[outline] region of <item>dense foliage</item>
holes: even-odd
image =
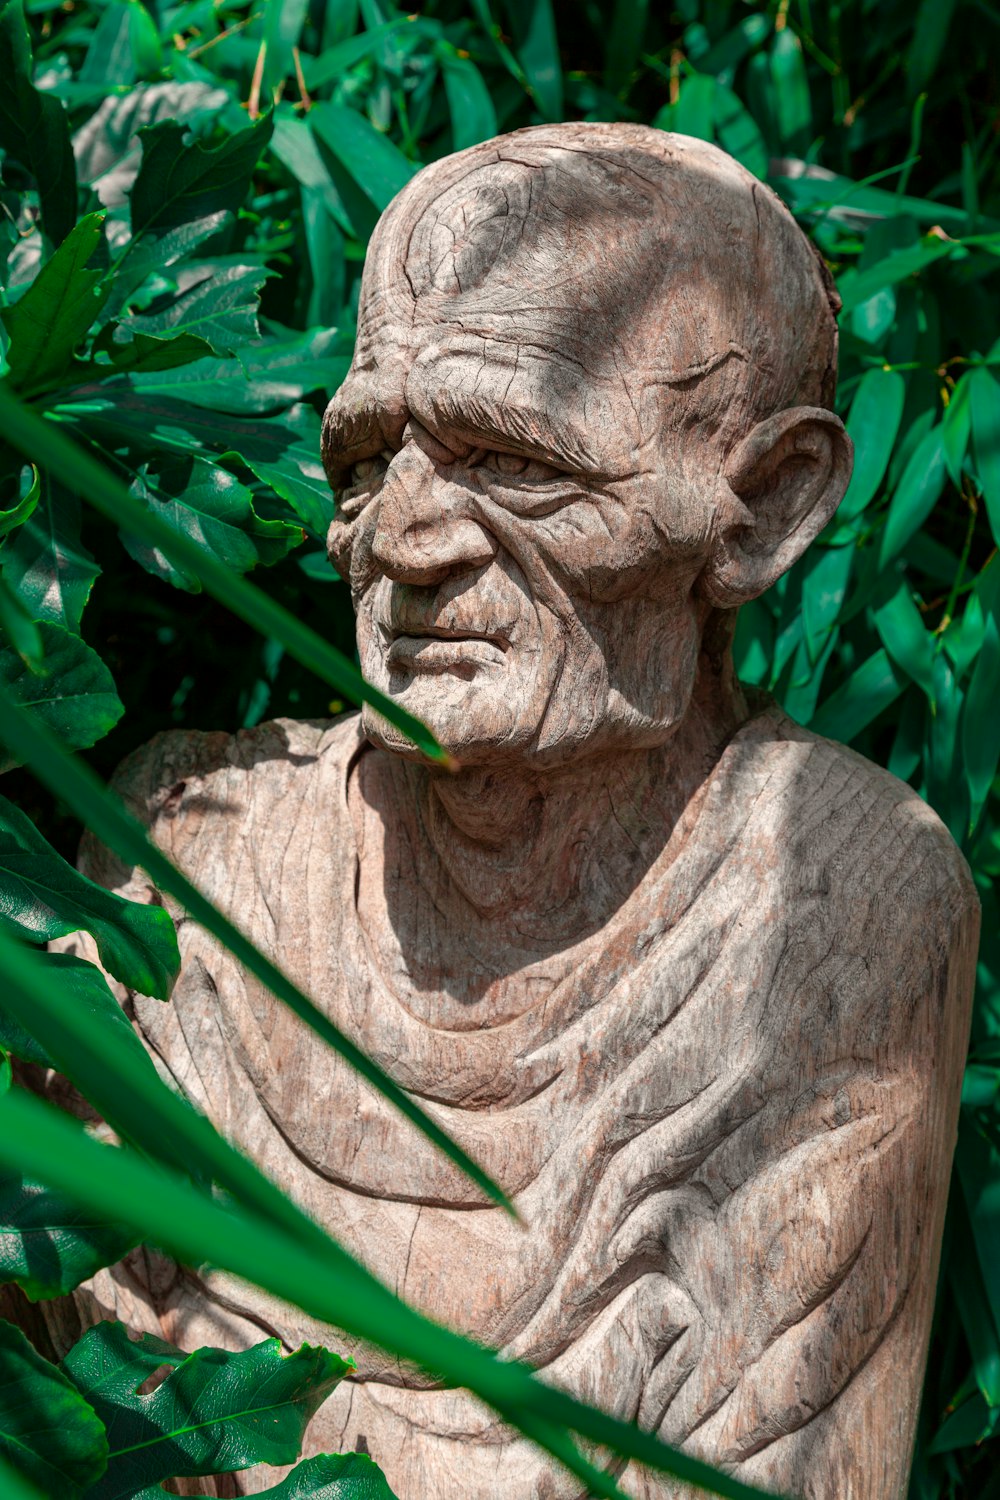
[[[47,728],[106,776],[123,753],[165,726],[249,727],[266,715],[324,716],[355,683],[328,645],[353,653],[351,602],[322,548],[333,505],[318,462],[319,413],[349,363],[364,246],[380,211],[421,163],[519,125],[564,118],[631,119],[715,140],[779,190],[830,263],[842,295],[840,404],[857,447],[854,479],[836,520],[789,576],[741,614],[736,648],[743,678],[772,692],[799,721],[854,746],[909,782],[935,807],[967,854],[984,902],[984,943],[938,1307],[912,1486],[915,1498],[1000,1495],[993,1431],[1000,1426],[1000,915],[990,881],[1000,868],[1000,714],[1000,385],[1000,137],[991,54],[1000,38],[1000,11],[988,0],[845,0],[837,5],[688,0],[671,10],[629,0],[434,0],[409,14],[382,0],[198,0],[185,4],[9,0],[0,6],[0,337],[3,383],[23,404],[0,408],[8,443],[0,453],[0,689],[31,714],[4,730],[7,798],[0,798],[0,928],[36,948],[1,946],[0,1044],[27,1064],[57,1063],[133,1149],[98,1147],[14,1087],[0,1105],[0,1272],[32,1297],[59,1294],[145,1236],[190,1259],[212,1258],[307,1306],[306,1285],[325,1273],[331,1289],[314,1314],[345,1325],[347,1296],[364,1332],[463,1380],[586,1474],[564,1433],[603,1431],[414,1315],[409,1322],[184,1107],[161,1088],[99,973],[80,961],[39,954],[37,944],[84,926],[95,935],[107,970],[146,993],[167,995],[177,949],[164,913],[115,901],[69,868],[82,817],[136,858],[136,837],[35,728]],[[214,1472],[211,1442],[194,1456],[169,1445],[172,1391],[196,1403],[206,1357],[124,1344],[107,1324],[105,1362],[131,1361],[114,1414],[88,1400],[83,1345],[57,1371],[11,1329],[0,1337],[0,1459],[12,1453],[3,1392],[33,1391],[68,1465],[55,1485],[22,1456],[20,1471],[51,1494],[124,1494],[108,1456],[130,1420],[159,1424],[164,1462],[139,1476],[149,1495],[171,1474]],[[354,1460],[319,1460],[275,1496],[377,1493]],[[317,1400],[337,1375],[335,1356],[314,1352],[273,1375]],[[70,434],[120,482],[110,487],[64,449]],[[150,1361],[175,1368],[157,1392],[135,1396]],[[254,1261],[236,1235],[255,1216],[257,1244],[275,1246]],[[231,1193],[230,1207],[205,1198],[201,1184],[213,1178]],[[246,1465],[268,1457],[250,1442],[225,1449]],[[54,801],[19,761],[59,790]],[[275,1361],[263,1345],[240,1359]],[[239,582],[251,570],[266,599]],[[140,1219],[136,1194],[155,1196]]]

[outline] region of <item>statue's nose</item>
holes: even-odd
[[[408,444],[393,462],[379,494],[379,512],[372,547],[373,559],[384,574],[397,582],[419,585],[439,583],[455,572],[471,570],[487,564],[497,552],[497,540],[466,512],[463,489],[440,473],[434,461],[415,444]]]

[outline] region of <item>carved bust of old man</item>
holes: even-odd
[[[365,270],[354,365],[324,419],[324,457],[338,501],[329,550],[355,597],[361,665],[369,680],[427,723],[460,764],[457,773],[432,767],[377,714],[269,725],[236,735],[168,733],[127,762],[118,783],[161,847],[469,1150],[514,1198],[527,1228],[514,1224],[200,930],[180,918],[183,968],[170,1005],[134,998],[136,1022],[162,1067],[216,1122],[401,1295],[591,1401],[765,1487],[824,1500],[895,1500],[904,1494],[933,1296],[966,1035],[977,907],[964,864],[936,817],[905,785],[740,690],[729,652],[737,608],[778,579],[830,519],[850,477],[851,445],[833,412],[837,301],[824,266],[775,195],[716,148],[629,124],[526,129],[439,161],[416,176],[380,219]],[[163,1330],[180,1344],[324,1341],[354,1355],[358,1369],[313,1420],[310,1451],[368,1448],[401,1500],[571,1500],[580,1486],[463,1392],[441,1387],[227,1276],[133,1260],[94,1282],[88,1311]],[[153,900],[147,880],[91,845],[87,868],[108,885]],[[628,1466],[620,1483],[641,1500],[679,1495],[671,1481]]]

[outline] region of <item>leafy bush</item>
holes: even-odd
[[[100,774],[161,727],[253,726],[266,714],[322,716],[358,694],[350,600],[322,548],[333,505],[318,460],[319,413],[349,364],[364,248],[379,212],[421,163],[519,125],[564,118],[633,119],[715,140],[784,196],[833,268],[842,298],[840,404],[857,449],[854,479],[836,519],[792,573],[740,615],[736,652],[742,677],[771,691],[797,719],[886,765],[934,805],[966,852],[984,902],[984,941],[936,1323],[912,1486],[920,1500],[1000,1492],[989,1437],[1000,1423],[1000,930],[992,878],[999,869],[1000,668],[1000,314],[1000,148],[988,61],[960,39],[970,26],[995,40],[1000,14],[988,0],[844,0],[841,5],[685,0],[668,14],[642,0],[431,0],[412,15],[379,0],[26,3],[0,3],[1,254],[0,701],[22,706],[4,725],[8,799],[0,799],[0,926],[31,949],[0,943],[6,991],[0,1042],[13,1057],[66,1070],[127,1145],[102,1148],[15,1088],[0,1106],[0,1270],[33,1297],[62,1293],[144,1235],[189,1259],[212,1257],[343,1326],[349,1300],[361,1331],[468,1384],[610,1495],[568,1441],[568,1428],[632,1452],[639,1441],[397,1306],[158,1082],[96,969],[36,951],[47,938],[83,926],[95,934],[108,972],[165,997],[177,956],[172,931],[155,908],[131,908],[86,883],[69,867],[81,817],[131,859],[153,860],[140,834],[57,747],[81,750]],[[59,1375],[10,1331],[0,1351],[0,1380],[49,1380],[56,1404],[76,1401],[78,1493],[105,1482],[79,1455],[101,1445],[72,1362]],[[167,869],[155,876],[227,942],[238,938]],[[275,1496],[324,1495],[335,1471],[305,1466]],[[316,1025],[324,1024],[304,998],[251,951],[240,955]],[[89,1335],[141,1366],[144,1352],[107,1330]],[[248,1222],[278,1259],[245,1257]],[[320,1306],[306,1289],[322,1273],[333,1289]],[[226,1208],[203,1195],[212,1178],[231,1194]],[[136,1192],[173,1206],[136,1215]],[[178,1351],[145,1350],[157,1362],[187,1367]],[[643,1455],[667,1467],[684,1463],[647,1444]],[[29,762],[55,800],[17,763]]]

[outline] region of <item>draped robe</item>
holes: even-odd
[[[735,733],[636,888],[607,923],[564,954],[558,983],[527,964],[516,1014],[437,1018],[414,980],[406,948],[434,926],[422,919],[442,892],[420,889],[384,773],[385,753],[365,743],[354,715],[323,725],[281,721],[236,735],[167,733],[126,762],[118,788],[178,866],[468,1149],[513,1197],[527,1228],[516,1226],[205,933],[178,914],[182,967],[170,1004],[132,996],[136,1025],[163,1072],[390,1286],[429,1314],[538,1367],[543,1377],[761,1485],[827,1500],[891,1500],[903,1496],[928,1332],[967,1031],[978,909],[965,864],[930,808],[894,778],[765,706]],[[312,1419],[306,1452],[368,1449],[402,1500],[571,1500],[580,1486],[464,1392],[448,1389],[222,1273],[170,1267],[138,1251],[79,1295],[87,1317],[119,1316],[182,1344],[242,1347],[275,1332],[292,1348],[305,1339],[354,1355],[358,1368]],[[96,879],[135,898],[160,900],[145,877],[88,842],[82,865]],[[664,1500],[686,1491],[630,1464],[620,1482],[637,1500]],[[243,1478],[247,1494],[274,1482]]]

